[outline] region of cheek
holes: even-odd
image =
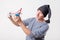
[[[43,16],[41,13],[39,16]]]
[[[43,14],[39,14],[39,18],[43,18],[44,17]]]
[[[37,17],[39,17],[39,14],[37,14]]]

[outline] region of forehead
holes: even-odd
[[[41,10],[37,10],[37,13],[42,13],[43,14]]]

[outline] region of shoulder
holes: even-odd
[[[49,28],[49,24],[45,22],[43,25],[43,27]]]
[[[36,17],[31,17],[33,18],[28,18],[26,19],[31,21],[36,19],[34,18]]]
[[[36,19],[33,17],[32,18],[28,18],[22,21],[25,22],[31,22]]]
[[[47,22],[44,26],[48,29],[49,29],[49,24]]]

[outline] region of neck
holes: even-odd
[[[38,22],[44,22],[46,20],[42,19],[37,19]]]

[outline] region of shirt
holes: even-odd
[[[32,31],[31,32],[29,36],[28,34],[26,37],[26,40],[35,40],[35,38],[41,37],[46,35],[47,29],[48,31],[49,25],[45,22],[38,22],[34,16],[33,18],[29,18],[25,20],[23,20],[23,22],[25,25],[25,27],[26,25],[28,29]],[[44,39],[45,38],[41,39],[44,40]]]

